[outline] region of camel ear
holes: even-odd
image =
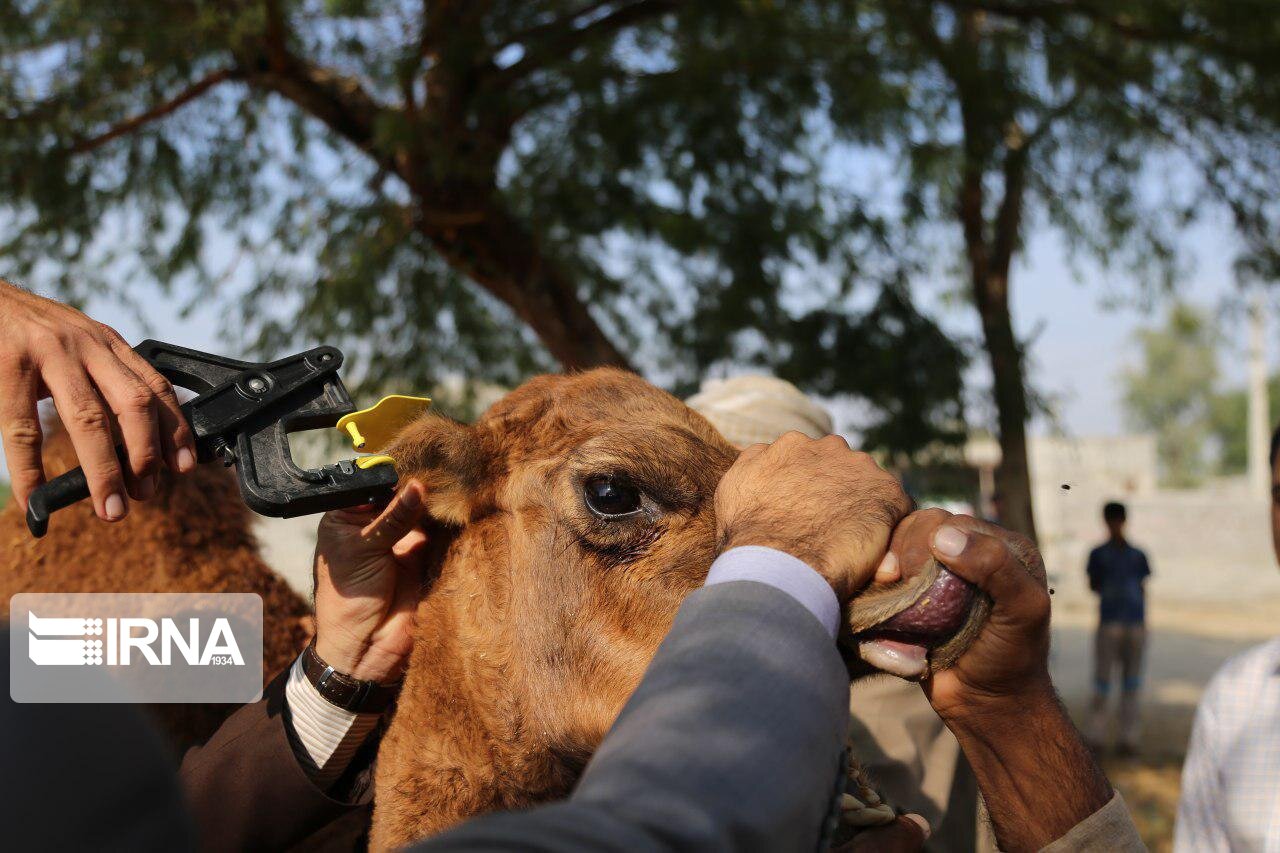
[[[385,452],[394,459],[400,480],[418,479],[426,489],[428,510],[437,520],[458,525],[466,524],[483,509],[484,493],[490,492],[491,478],[487,476],[489,464],[474,428],[439,415],[428,413],[406,426]]]

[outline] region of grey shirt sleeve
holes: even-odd
[[[620,714],[569,800],[519,813],[501,813],[479,818],[414,847],[425,852],[504,848],[528,850],[816,850],[843,779],[843,749],[848,720],[848,675],[827,630],[813,612],[777,587],[753,581],[731,581],[705,587],[687,598],[641,683]]]
[[[1147,849],[1141,838],[1120,794],[1117,792],[1103,807],[1074,827],[1065,835],[1043,848],[1039,853],[1144,853]]]
[[[795,556],[776,549],[762,546],[740,546],[729,550],[718,556],[712,565],[705,581],[706,586],[736,581],[753,581],[773,586],[788,594],[812,613],[826,629],[833,639],[838,633],[840,614],[839,602],[829,582],[809,565]]]

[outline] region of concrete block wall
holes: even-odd
[[[1033,437],[1030,455],[1038,534],[1059,603],[1073,604],[1092,600],[1083,572],[1089,550],[1106,538],[1100,510],[1108,500],[1121,500],[1129,509],[1129,539],[1147,552],[1154,571],[1149,591],[1153,598],[1172,601],[1231,602],[1280,595],[1280,573],[1271,547],[1269,499],[1262,494],[1253,494],[1244,478],[1219,480],[1193,490],[1160,490],[1156,477],[1156,449],[1153,435],[1074,439]]]

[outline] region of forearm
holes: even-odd
[[[1038,850],[1059,838],[1107,804],[1113,795],[1110,784],[1083,742],[1050,685],[1028,696],[1005,700],[1006,707],[969,710],[964,716],[946,720],[972,767],[987,804],[1001,851]]]
[[[318,787],[304,769],[284,718],[286,673],[282,673],[265,689],[263,700],[243,707],[230,716],[206,743],[186,751],[180,773],[189,806],[202,834],[202,846],[208,849],[283,849],[293,846],[314,831],[365,801],[345,802],[332,798]]]

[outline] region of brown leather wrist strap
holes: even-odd
[[[356,679],[337,671],[320,657],[316,651],[313,642],[306,647],[301,657],[303,671],[311,683],[325,700],[334,706],[353,713],[383,713],[399,693],[400,684],[384,685],[377,682]]]

